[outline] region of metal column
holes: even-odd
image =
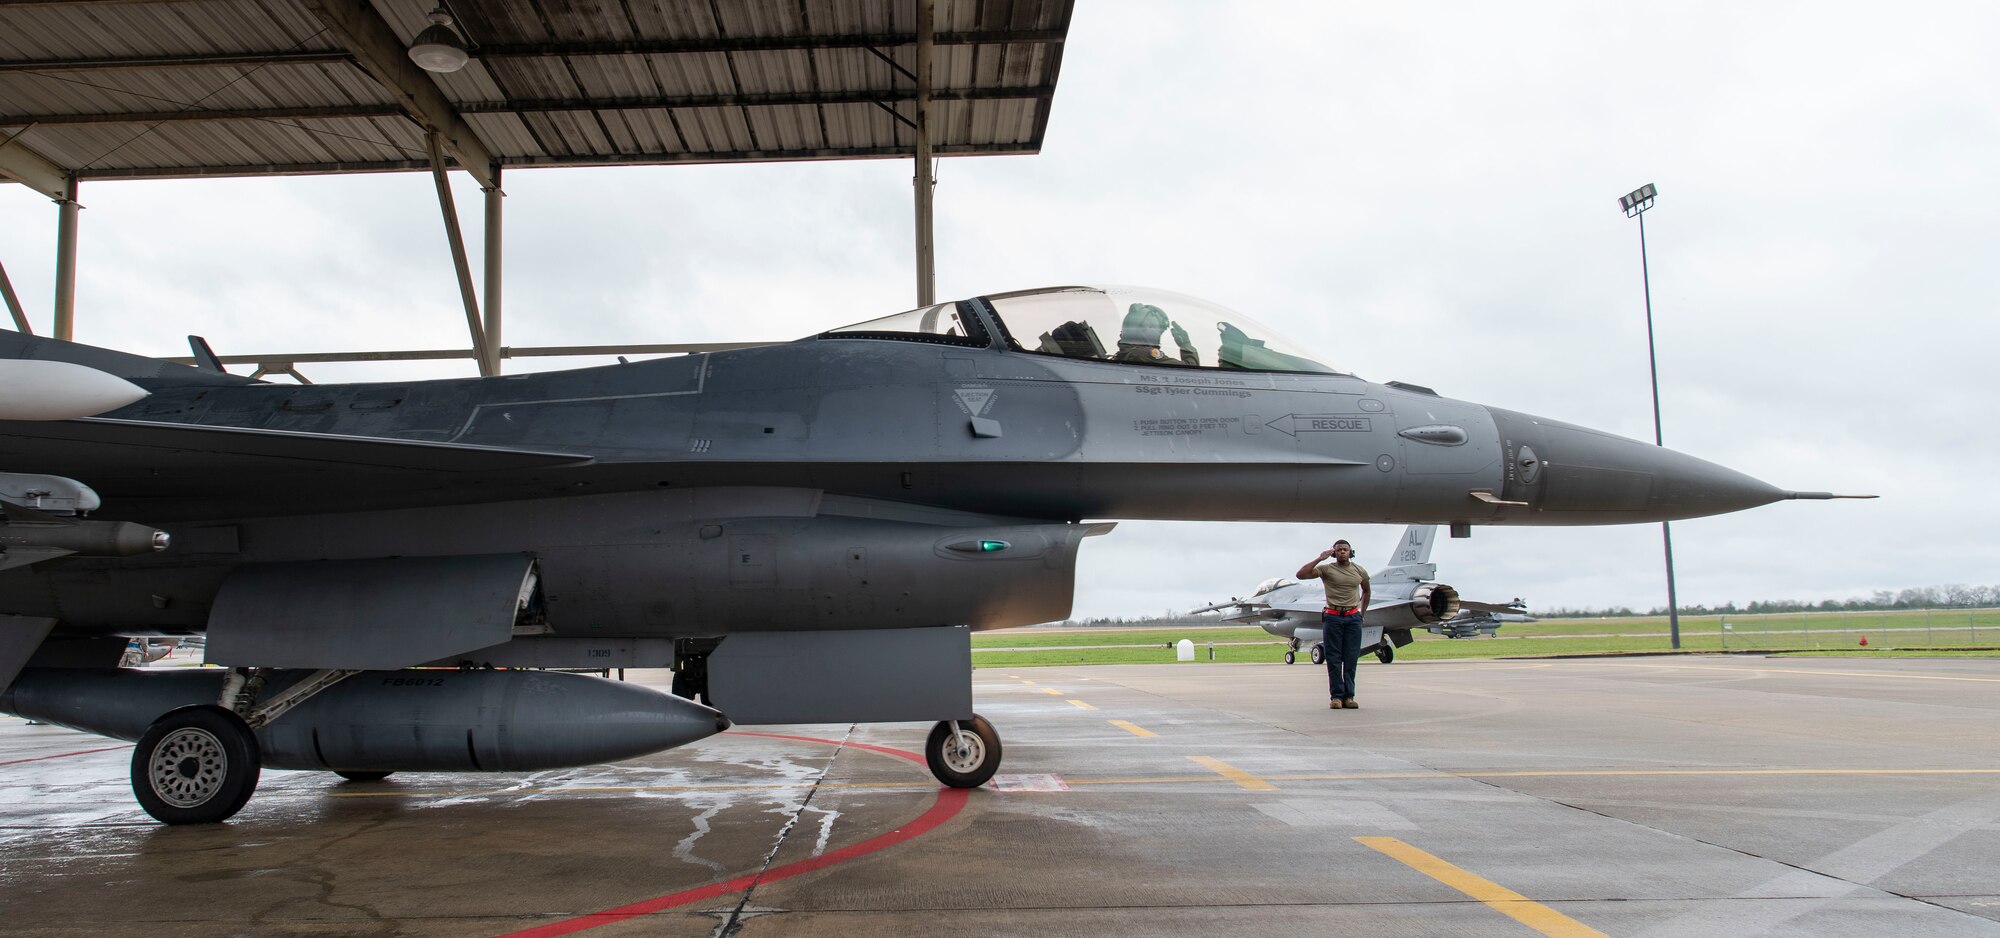
[[[933,233],[933,200],[934,178],[928,116],[930,100],[934,21],[934,0],[917,0],[916,87],[915,110],[916,161],[914,178],[917,286],[917,306],[930,306],[935,300]]]
[[[1654,340],[1653,316],[1650,304],[1650,280],[1646,252],[1643,211],[1637,214],[1642,255],[1642,280],[1645,302],[1649,358],[1655,426],[1656,446],[1664,446],[1662,429],[1657,376],[1657,358]],[[1662,535],[1669,604],[1670,648],[1678,650],[1681,646],[1676,581],[1674,570],[1670,526],[1669,522],[1662,522]]]
[[[493,373],[498,375],[500,368],[499,351],[502,347],[502,202],[505,193],[499,188],[501,170],[496,166],[492,173],[494,185],[484,188],[485,237],[484,242],[484,308],[485,337],[488,348],[493,352]]]
[[[59,210],[58,239],[54,291],[54,314],[53,337],[65,341],[72,341],[73,335],[78,214],[81,206],[78,202],[79,180],[71,176],[67,181],[67,198],[58,202]]]
[[[445,168],[441,137],[434,131],[427,134],[430,161],[475,355],[482,377],[497,374],[497,355],[488,342],[482,322],[477,297],[474,292],[466,251]]]

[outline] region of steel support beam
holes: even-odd
[[[58,202],[71,198],[71,179],[66,170],[27,147],[20,140],[20,136],[25,130],[0,140],[0,176],[18,182]]]
[[[489,350],[498,350],[502,345],[502,205],[505,194],[497,185],[501,172],[497,166],[494,172],[496,186],[484,189],[484,302],[485,341]],[[496,354],[492,361],[493,373],[500,373],[499,360]]]
[[[863,92],[720,94],[626,98],[515,99],[485,102],[468,102],[457,106],[460,114],[566,112],[870,104],[886,107],[915,100],[915,92]],[[406,116],[403,108],[394,104],[233,109],[196,107],[182,110],[84,113],[0,114],[0,126],[57,126],[111,124],[153,124],[234,121],[303,121]],[[931,101],[1032,100],[1053,95],[1052,86],[930,91]]]
[[[440,138],[444,149],[484,187],[496,186],[495,161],[488,146],[469,127],[434,82],[408,58],[405,43],[369,3],[353,0],[301,0],[304,6],[328,26],[330,33],[354,56],[356,63],[399,101],[412,119]]]
[[[344,51],[318,51],[289,50],[228,54],[202,54],[178,56],[142,56],[0,61],[0,72],[103,71],[141,69],[148,70],[255,67],[282,65],[338,64],[352,62],[352,57]]]
[[[65,185],[70,197],[58,202],[59,211],[56,266],[55,271],[53,337],[64,341],[73,341],[77,230],[80,205],[75,198],[79,186],[77,180],[71,177]]]
[[[933,236],[933,192],[935,184],[929,118],[931,95],[935,0],[916,0],[915,163],[914,175],[917,295],[917,305],[921,307],[933,304],[935,295]]]
[[[432,132],[426,136],[430,154],[432,170],[469,330],[481,376],[497,375],[497,359],[487,341],[471,276],[463,238],[444,163],[443,143],[438,133]]]
[[[896,104],[915,100],[918,93],[911,91],[860,91],[779,92],[775,93],[721,93],[677,96],[657,95],[628,98],[517,98],[500,101],[467,102],[459,106],[462,113],[490,113],[683,109],[776,106],[813,106],[859,104]],[[927,92],[930,100],[974,101],[1035,99],[1053,95],[1053,85],[975,89],[932,89]]]
[[[0,265],[0,297],[4,299],[18,332],[25,335],[33,335],[33,330],[5,271],[4,265]]]
[[[706,152],[636,152],[590,155],[528,156],[508,158],[505,167],[552,167],[642,165],[682,165],[763,162],[911,158],[911,145],[901,142],[876,146],[751,150],[722,150]],[[347,162],[280,164],[146,167],[142,169],[96,168],[78,173],[80,178],[105,179],[141,179],[308,175],[341,173],[430,171],[428,158],[408,160],[359,160]],[[1040,151],[1030,140],[1007,146],[974,143],[932,144],[933,157],[955,156],[1032,155]]]
[[[806,50],[827,51],[896,48],[915,44],[909,34],[850,34],[821,36],[725,37],[676,40],[640,40],[481,45],[478,53],[481,60],[642,55],[674,55]],[[252,66],[334,64],[353,61],[348,52],[295,50],[166,56],[84,57],[0,62],[0,72],[31,72],[229,68]],[[933,40],[937,46],[1064,43],[1067,31],[1018,29],[937,33]],[[0,9],[19,5],[0,0]],[[65,5],[73,5],[77,0],[64,0]]]
[[[0,113],[0,126],[17,126],[26,125],[51,126],[142,123],[147,124],[225,121],[266,121],[311,120],[405,116],[405,110],[394,103],[344,106],[312,106],[240,109],[193,107],[173,110],[87,113],[11,114]]]

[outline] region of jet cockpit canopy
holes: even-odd
[[[1270,578],[1260,583],[1252,593],[1252,597],[1261,596],[1282,587],[1293,585],[1299,581],[1288,577],[1281,577]]]
[[[1180,367],[1281,372],[1339,373],[1268,328],[1235,311],[1195,297],[1150,288],[1066,286],[990,295],[984,298],[998,314],[1016,351],[1079,359]],[[822,332],[822,338],[876,338],[986,348],[990,341],[978,317],[957,303],[943,303]]]
[[[1070,286],[992,295],[987,298],[1020,350],[1064,357],[1169,366],[1288,372],[1337,373],[1333,368],[1312,358],[1270,329],[1234,311],[1202,299],[1152,288],[1117,286],[1096,287]]]

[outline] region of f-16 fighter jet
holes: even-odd
[[[395,383],[282,385],[59,341],[0,332],[0,385],[36,389],[0,402],[0,488],[12,494],[0,545],[0,710],[136,742],[131,781],[142,807],[164,823],[219,822],[248,800],[262,766],[371,778],[398,771],[518,771],[622,759],[691,742],[735,724],[935,721],[926,748],[932,770],[948,786],[979,786],[1001,763],[1000,735],[973,710],[968,632],[1066,618],[1078,545],[1124,518],[1547,526],[1659,522],[1808,497],[1669,449],[1339,371],[1241,314],[1195,298],[1144,289],[1064,287],[968,298],[835,329],[790,343],[549,373]],[[129,638],[203,635],[209,669],[156,673],[114,667]],[[673,667],[679,695],[552,670]]]
[[[1371,572],[1372,600],[1364,616],[1361,651],[1373,650],[1382,663],[1394,661],[1394,650],[1413,641],[1412,631],[1418,628],[1453,639],[1494,633],[1508,615],[1515,621],[1530,621],[1519,598],[1504,604],[1463,600],[1454,588],[1436,580],[1437,565],[1429,560],[1436,530],[1435,525],[1409,525],[1385,565]],[[1192,609],[1189,614],[1220,612],[1222,620],[1258,625],[1270,634],[1288,640],[1283,661],[1294,664],[1298,650],[1307,647],[1312,664],[1323,664],[1321,615],[1325,591],[1318,580],[1303,582],[1287,577],[1274,577],[1259,584],[1249,597]]]

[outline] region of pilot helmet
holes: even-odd
[[[1121,344],[1146,345],[1159,346],[1161,336],[1170,324],[1169,317],[1159,307],[1144,303],[1132,303],[1123,321],[1119,340]]]

